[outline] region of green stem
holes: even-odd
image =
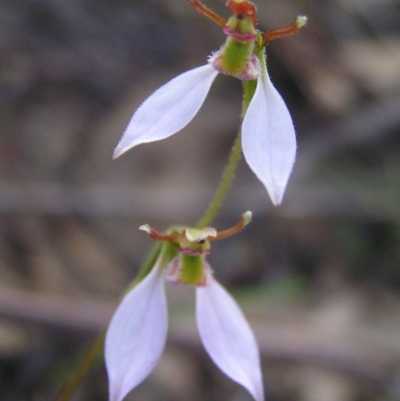
[[[96,338],[81,360],[79,364],[76,368],[73,373],[63,385],[57,395],[54,401],[66,401],[70,400],[75,393],[78,388],[83,381],[88,375],[90,371],[98,360],[103,351],[105,335],[105,330],[103,330]]]
[[[227,165],[222,175],[220,183],[210,204],[208,208],[199,221],[198,220],[197,227],[202,228],[207,226],[211,224],[218,212],[222,204],[225,199],[227,193],[233,180],[236,169],[241,158],[242,147],[241,146],[241,133],[239,132],[236,138],[229,157]]]
[[[242,149],[241,142],[241,132],[240,130],[235,140],[229,157],[227,166],[226,166],[221,178],[220,183],[209,206],[197,224],[197,228],[201,228],[210,225],[216,216],[224,201],[232,182],[239,162],[241,158]],[[243,81],[243,95],[241,116],[242,120],[255,91],[257,81],[253,80],[251,81]]]

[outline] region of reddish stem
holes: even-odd
[[[280,29],[268,31],[269,32],[264,33],[263,38],[263,45],[264,45],[273,40],[288,36],[295,34],[301,29],[298,25],[296,20],[295,19],[288,27]]]
[[[245,219],[242,216],[237,223],[232,227],[225,230],[221,231],[218,232],[216,237],[209,237],[208,239],[210,242],[220,240],[231,236],[234,235],[242,230],[246,225]]]
[[[217,14],[204,5],[200,0],[188,0],[194,9],[208,18],[221,27],[224,27],[226,24],[226,20],[221,17]]]

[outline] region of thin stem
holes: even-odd
[[[223,202],[229,189],[233,179],[239,162],[241,158],[242,147],[241,144],[241,133],[239,132],[236,138],[229,157],[227,166],[226,166],[221,178],[219,186],[208,208],[200,220],[198,222],[196,227],[201,228],[208,226],[213,221]]]
[[[221,27],[224,27],[226,24],[226,20],[217,14],[206,6],[199,0],[189,0],[189,2],[196,11],[197,11]]]
[[[98,360],[103,351],[105,335],[105,331],[102,331],[96,338],[84,356],[81,360],[78,366],[73,373],[63,385],[60,390],[55,399],[55,401],[69,401],[76,392],[76,391],[85,378],[87,377],[90,371]]]
[[[248,224],[251,219],[251,212],[246,213],[240,217],[239,221],[233,226],[229,228],[222,231],[218,231],[217,235],[214,237],[210,237],[207,239],[211,242],[216,241],[227,238],[236,234],[242,230],[243,230],[246,225]]]
[[[303,16],[298,16],[295,21],[292,22],[288,27],[280,29],[274,30],[269,31],[263,34],[263,38],[262,42],[264,47],[267,43],[268,43],[276,39],[289,36],[296,34],[299,30],[305,26],[307,22],[307,17]]]
[[[242,149],[241,140],[241,131],[239,131],[232,148],[228,161],[228,163],[222,175],[220,183],[209,206],[197,224],[197,228],[202,228],[211,224],[223,203],[234,177],[238,164],[241,158]],[[243,96],[241,116],[242,120],[254,94],[256,85],[256,81],[250,80],[252,81],[243,81]]]

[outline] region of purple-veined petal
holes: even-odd
[[[242,126],[242,140],[243,152],[247,163],[266,188],[274,205],[280,205],[295,160],[296,150],[296,142],[294,126],[289,112],[284,101],[271,82],[264,65],[263,72],[257,82],[257,87],[244,118]]]
[[[146,278],[125,296],[112,318],[106,334],[105,345],[105,358],[109,381],[109,387],[110,401],[121,401],[126,395],[130,391],[147,377],[156,365],[163,351],[167,335],[168,318],[163,275],[157,264]]]
[[[113,154],[114,159],[118,157],[131,148],[139,144],[151,142],[167,138],[184,128],[194,117],[202,105],[208,93],[212,83],[218,73],[211,65],[207,65],[193,69],[182,74],[173,79],[158,89],[148,98],[144,102],[135,112]]]
[[[257,344],[252,331],[243,314],[234,300],[230,295],[217,281],[213,280],[208,286],[196,288],[196,312],[197,324],[200,336],[206,350],[216,365],[229,377],[246,388],[252,395],[256,401],[263,401],[264,397],[259,353]]]

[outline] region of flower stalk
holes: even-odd
[[[286,28],[260,33],[257,28],[256,7],[248,0],[228,0],[227,7],[234,13],[227,21],[207,7],[199,0],[188,0],[194,9],[221,27],[227,36],[225,44],[209,57],[208,64],[180,75],[159,89],[146,100],[133,116],[114,152],[115,159],[134,146],[167,138],[185,127],[197,113],[203,103],[214,80],[219,73],[230,75],[242,81],[243,91],[241,114],[242,125],[237,135],[219,185],[209,206],[194,228],[173,228],[166,233],[161,233],[146,225],[141,227],[157,243],[141,268],[136,278],[128,287],[122,302],[113,318],[107,333],[106,357],[110,382],[110,401],[119,401],[149,374],[160,357],[165,344],[167,322],[166,305],[163,282],[165,273],[169,282],[196,286],[197,320],[200,337],[211,358],[223,372],[246,388],[256,401],[264,400],[257,344],[249,326],[234,300],[213,277],[212,271],[204,258],[209,252],[209,243],[233,235],[249,223],[251,215],[246,213],[233,228],[218,232],[208,228],[221,208],[234,177],[242,152],[249,166],[266,188],[274,205],[280,205],[293,166],[296,150],[296,142],[292,120],[284,102],[272,84],[267,73],[264,47],[270,41],[297,33],[306,23],[306,17],[300,16]],[[76,370],[59,392],[56,401],[68,401],[98,359],[104,343],[104,331],[97,338]],[[236,333],[236,347],[229,348],[231,332]]]

